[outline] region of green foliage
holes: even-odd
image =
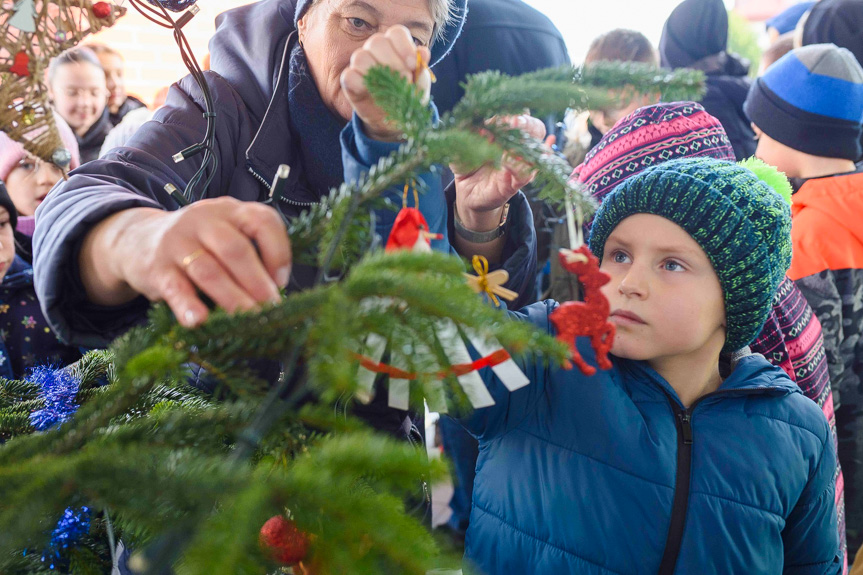
[[[275,567],[260,547],[258,530],[269,517],[286,512],[312,539],[310,562],[317,574],[423,574],[445,557],[422,524],[410,515],[405,502],[423,499],[422,483],[441,476],[442,464],[428,461],[423,451],[372,432],[348,412],[359,391],[357,354],[370,334],[379,334],[408,358],[401,368],[420,374],[411,391],[412,406],[421,411],[423,394],[445,393],[456,408],[467,407],[463,391],[452,376],[438,385],[436,375],[451,367],[436,330],[444,322],[496,339],[514,353],[535,354],[558,363],[566,357],[566,348],[550,336],[513,321],[483,302],[464,282],[465,262],[449,255],[369,252],[375,241],[371,210],[385,205],[387,190],[399,189],[436,164],[454,162],[467,169],[500,164],[504,153],[532,167],[547,197],[559,199],[572,192],[588,214],[594,205],[569,185],[566,163],[520,132],[485,119],[497,114],[518,114],[525,108],[538,112],[609,102],[608,81],[624,79],[637,90],[696,91],[699,80],[688,73],[669,75],[615,67],[590,71],[544,70],[518,79],[491,72],[468,79],[465,101],[432,128],[430,110],[407,80],[384,68],[373,69],[366,79],[373,95],[405,137],[405,143],[356,182],[332,191],[328,198],[288,224],[296,260],[322,269],[315,286],[257,311],[229,315],[216,309],[204,325],[192,330],[179,326],[165,305],[152,308],[148,325],[132,329],[106,352],[91,352],[69,370],[80,380],[77,414],[58,429],[34,433],[28,415],[45,404],[32,382],[0,381],[0,526],[0,573],[42,573],[38,550],[44,549],[55,522],[65,508],[86,505],[96,513],[90,535],[65,558],[74,573],[104,572],[110,557],[108,530],[138,551],[134,563],[148,572],[258,574]],[[280,361],[284,372],[274,387],[259,379],[253,364]],[[189,385],[191,377],[216,389],[210,396]],[[203,368],[192,376],[189,365]]]
[[[758,36],[754,30],[752,24],[741,15],[733,11],[728,11],[729,18],[728,51],[739,55],[746,59],[750,64],[750,76],[754,77],[757,75],[758,67],[762,54],[762,50],[759,44]]]

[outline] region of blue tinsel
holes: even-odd
[[[151,4],[156,6],[160,5],[169,10],[176,12],[182,11],[192,6],[198,0],[148,0]]]
[[[49,562],[49,569],[54,569],[56,561],[61,558],[61,552],[70,547],[75,547],[83,536],[87,535],[90,530],[90,510],[87,506],[77,510],[70,507],[66,509],[63,516],[58,522],[51,534],[51,538],[48,546],[41,558],[42,562]]]
[[[30,422],[36,430],[43,431],[55,426],[61,424],[70,418],[78,408],[75,401],[79,388],[80,382],[65,369],[55,369],[48,366],[41,366],[33,369],[26,380],[36,384],[41,388],[41,396],[45,402],[45,408],[30,413]]]

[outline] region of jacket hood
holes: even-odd
[[[258,2],[223,12],[216,19],[216,31],[209,43],[211,70],[219,74],[231,84],[242,97],[253,117],[260,121],[263,117],[275,88],[282,65],[286,42],[296,29],[294,22],[296,9],[301,0],[263,0]],[[452,20],[441,37],[432,47],[432,66],[440,61],[449,51],[460,34],[467,12],[467,0],[455,0]]]
[[[817,211],[843,228],[863,245],[863,228],[860,224],[860,214],[863,214],[863,172],[858,171],[853,174],[811,179],[804,182],[797,193],[793,194],[792,217],[804,209]]]

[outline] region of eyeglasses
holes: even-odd
[[[41,170],[43,166],[48,166],[59,174],[58,178],[62,176],[62,172],[56,165],[44,161],[38,158],[28,155],[21,159],[15,167],[25,170],[28,174],[24,178],[33,176]]]

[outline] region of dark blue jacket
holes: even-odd
[[[62,367],[80,359],[81,352],[76,348],[65,345],[51,332],[43,316],[33,288],[33,271],[31,266],[17,254],[0,285],[0,377],[8,379],[22,379],[26,374],[27,370],[33,367],[47,365]]]
[[[432,94],[435,103],[441,113],[451,110],[464,94],[463,88],[459,85],[467,75],[490,70],[495,70],[514,76],[545,68],[570,64],[570,58],[561,33],[548,18],[521,0],[470,0],[468,14],[460,38],[447,57],[435,69],[437,81],[432,87]]]
[[[473,507],[466,543],[466,558],[483,573],[586,574],[678,573],[683,574],[839,574],[841,569],[834,497],[836,458],[829,426],[818,406],[804,396],[781,369],[772,366],[760,355],[742,357],[720,387],[685,410],[672,387],[644,362],[615,359],[613,369],[587,378],[577,370],[567,371],[544,366],[542,361],[518,361],[532,383],[510,394],[486,368],[483,376],[497,404],[473,413],[466,425],[481,440]],[[548,315],[558,304],[546,300],[513,314],[553,334]],[[579,350],[589,363],[597,365],[588,341],[579,340]],[[665,550],[670,568],[660,570]]]
[[[201,156],[176,164],[170,159],[174,153],[202,139],[205,129],[203,96],[192,78],[188,76],[172,87],[165,106],[136,134],[127,147],[115,149],[105,156],[74,171],[67,182],[59,184],[40,207],[34,239],[36,287],[48,321],[63,339],[92,347],[102,346],[144,319],[148,303],[142,297],[121,307],[106,308],[89,303],[76,267],[81,241],[94,224],[119,211],[137,206],[174,210],[178,204],[162,189],[168,182],[182,190],[200,164]],[[229,196],[248,201],[264,200],[278,165],[286,162],[293,170],[280,206],[285,214],[293,217],[321,199],[321,192],[311,191],[299,184],[304,170],[300,151],[292,146],[290,115],[305,112],[289,110],[287,89],[289,56],[297,41],[294,26],[294,0],[267,0],[226,12],[218,18],[217,29],[210,46],[212,71],[205,73],[218,115],[216,123],[216,152],[220,163],[207,197]],[[350,181],[397,146],[368,140],[358,129],[357,119],[345,127],[340,137],[345,180]],[[426,174],[427,192],[421,196],[420,205],[433,231],[446,234],[446,203],[438,181]],[[510,251],[504,264],[511,276],[510,286],[529,285],[536,264],[532,249],[527,253]],[[515,197],[511,212],[512,230],[523,235],[511,239],[511,244],[533,245],[535,237],[523,196]],[[385,239],[396,213],[390,211],[379,212],[378,229]],[[294,281],[301,287],[309,284],[313,271],[295,266]],[[400,203],[400,190],[391,194]],[[435,247],[447,250],[445,241]]]

